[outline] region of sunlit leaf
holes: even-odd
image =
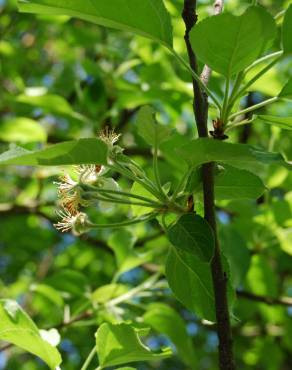
[[[172,44],[172,29],[170,19],[162,0],[145,0],[142,2],[139,0],[109,0],[86,0],[81,3],[77,0],[71,0],[64,2],[57,0],[48,0],[28,1],[20,0],[19,5],[20,10],[24,12],[52,15],[66,15],[79,18],[104,26],[133,32],[160,42],[169,46]]]
[[[139,111],[137,117],[138,134],[149,144],[154,146],[156,141],[159,146],[163,141],[167,140],[171,130],[167,127],[161,125],[156,121],[155,116],[155,111],[152,107],[148,106],[143,106]]]
[[[2,299],[0,301],[0,339],[13,344],[39,357],[53,370],[62,362],[61,357],[57,349],[51,345],[48,341],[43,339],[38,329],[34,323],[30,318],[15,301]]]
[[[47,166],[70,165],[77,164],[105,164],[107,161],[107,145],[98,139],[89,139],[83,139],[55,144],[41,150],[35,151],[29,151],[19,147],[14,147],[0,155],[0,165],[25,165],[34,166],[38,165]]]
[[[159,333],[167,335],[175,345],[184,362],[190,366],[194,366],[198,361],[195,354],[195,351],[189,336],[188,336],[185,323],[180,315],[171,307],[165,304],[161,303],[155,303],[150,305],[147,311],[143,317],[145,323],[149,325],[155,329]]]
[[[235,16],[228,13],[224,13],[220,15],[207,18],[195,26],[191,32],[191,43],[199,59],[216,71],[230,77],[241,71],[253,62],[261,53],[266,46],[276,35],[276,30],[275,23],[271,15],[262,8],[253,6],[248,8],[246,12],[240,16]]]
[[[166,347],[161,353],[154,353],[142,343],[135,329],[128,324],[123,323],[114,325],[112,324],[105,323],[101,325],[96,334],[96,344],[97,352],[101,369],[112,366],[120,365],[138,361],[158,360],[170,356],[172,353],[170,349]]]
[[[292,130],[292,117],[280,117],[265,115],[257,115],[255,121],[252,121],[255,123],[260,122],[275,126],[285,130]]]
[[[280,98],[292,99],[292,77],[291,77],[284,86],[279,95]]]
[[[93,302],[100,303],[104,304],[112,299],[117,297],[125,293],[129,290],[127,286],[122,284],[107,284],[96,289],[92,294],[91,298]]]
[[[25,143],[36,142],[46,142],[47,134],[44,128],[41,124],[36,121],[29,118],[23,117],[16,117],[4,121],[0,126],[0,139],[4,141],[13,142]]]

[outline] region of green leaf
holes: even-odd
[[[139,111],[137,115],[138,134],[149,144],[153,146],[157,143],[158,147],[163,141],[167,140],[170,134],[171,130],[167,127],[161,125],[156,121],[155,114],[155,110],[150,106],[143,106]]]
[[[149,325],[159,333],[162,333],[168,336],[175,345],[178,351],[178,355],[182,358],[185,363],[193,368],[194,368],[197,361],[193,346],[191,339],[188,335],[186,329],[186,325],[181,317],[174,309],[167,305],[162,303],[154,303],[149,306],[148,307],[147,311],[143,317],[145,323]]]
[[[291,37],[292,31],[292,5],[291,3],[286,11],[283,23],[282,34],[282,38],[284,53],[287,54],[292,53],[292,41]]]
[[[134,235],[129,231],[125,229],[121,229],[111,234],[108,241],[108,245],[112,248],[115,254],[118,265],[121,265],[125,260],[129,254],[133,249],[136,239]]]
[[[222,165],[217,165],[215,173],[215,195],[217,200],[251,199],[256,199],[261,196],[266,189],[265,185],[260,178],[249,171],[240,169],[224,164],[224,168]],[[187,182],[185,193],[202,193],[202,180],[201,167],[196,167],[192,172]]]
[[[149,348],[142,343],[136,331],[131,325],[123,323],[114,325],[114,324],[105,323],[101,325],[96,334],[96,346],[99,359],[99,364],[101,369],[112,366],[120,365],[138,361],[147,361],[163,359],[163,358],[168,357],[172,354],[170,348],[166,348],[160,353],[152,353]]]
[[[125,293],[130,289],[125,285],[121,284],[117,284],[111,283],[113,284],[108,284],[100,287],[95,290],[92,294],[91,299],[94,302],[103,304],[111,300],[112,299],[117,297]]]
[[[201,138],[193,140],[186,145],[177,150],[178,154],[191,166],[196,167],[202,164],[214,161],[221,162],[237,167],[257,172],[259,164],[277,164],[282,165],[288,168],[292,167],[290,164],[285,161],[281,154],[268,152],[246,144],[234,144],[211,139]]]
[[[175,132],[170,136],[170,138],[162,143],[159,148],[167,162],[169,162],[175,169],[174,173],[180,175],[178,174],[183,174],[187,169],[186,165],[183,161],[179,160],[177,153],[175,149],[187,144],[190,140],[186,137]]]
[[[192,254],[202,261],[209,262],[213,256],[214,250],[214,237],[213,232],[211,228],[207,222],[200,216],[191,213],[181,216],[177,222],[167,230],[167,234],[168,238],[173,245],[178,249]]]
[[[125,229],[121,229],[113,233],[110,237],[108,241],[109,246],[114,250],[115,255],[118,267],[118,269],[116,272],[116,276],[117,276],[123,273],[141,265],[141,264],[145,263],[150,260],[152,256],[152,252],[150,251],[147,253],[139,253],[135,250],[133,248],[136,239],[131,232]],[[149,213],[149,207],[148,210]]]
[[[225,13],[207,18],[195,26],[191,32],[190,36],[192,45],[199,59],[208,65],[214,70],[226,76],[232,76],[244,69],[256,60],[266,46],[276,35],[276,25],[271,15],[262,8],[253,6],[248,8],[246,12],[240,16],[235,16],[231,14]]]
[[[292,99],[292,76],[287,82],[283,88],[278,96],[281,98]]]
[[[0,339],[13,344],[41,358],[51,369],[55,369],[62,361],[58,350],[41,337],[39,330],[30,318],[15,301],[4,299],[0,299],[0,320],[1,324],[0,329]]]
[[[211,321],[215,321],[214,302],[214,296],[212,279],[210,266],[207,262],[202,262],[192,255],[186,252],[180,251],[171,246],[166,263],[166,276],[170,287],[177,299],[188,309],[200,317]]]
[[[107,145],[99,139],[89,138],[73,141],[69,141],[53,145],[38,151],[29,151],[19,147],[14,147],[0,155],[0,165],[28,165],[33,166],[37,165],[48,166],[69,165],[78,164],[107,164]]]
[[[37,285],[33,285],[31,289],[32,291],[39,294],[44,297],[51,302],[57,307],[63,307],[64,305],[64,301],[62,297],[61,293],[52,287],[48,285],[44,284],[35,284]]]
[[[251,266],[248,272],[248,274],[246,279],[250,290],[255,294],[273,297],[277,297],[278,291],[278,286],[277,277],[274,273],[273,269],[269,262],[264,256],[260,255],[253,255],[251,262]]]
[[[79,113],[74,111],[71,106],[62,96],[53,94],[30,95],[25,94],[21,94],[16,97],[16,102],[34,107],[41,108],[47,112],[69,117],[83,121],[87,119]]]
[[[29,118],[21,117],[15,117],[10,119],[3,121],[0,126],[0,139],[4,141],[13,142],[27,143],[34,142],[46,142],[47,138],[46,132],[42,125],[36,121]]]
[[[256,199],[260,197],[266,189],[265,185],[259,177],[255,175],[248,171],[235,168],[231,166],[225,165],[223,170],[215,177],[215,191],[216,199],[219,200],[244,199]]]
[[[78,271],[64,268],[57,272],[45,280],[46,284],[50,285],[60,292],[65,292],[70,294],[70,296],[84,296],[84,294],[88,289],[88,282],[86,276]]]
[[[282,129],[288,130],[292,130],[292,117],[279,117],[267,115],[259,115],[255,117],[255,123],[257,122],[261,122],[278,127]]]
[[[220,230],[219,234],[220,242],[221,247],[224,254],[228,260],[230,267],[231,281],[234,288],[239,287],[244,280],[250,266],[251,254],[247,246],[245,240],[241,236],[234,228],[230,227],[225,227]]]
[[[136,182],[134,182],[131,189],[131,193],[135,195],[144,196],[142,197],[148,198],[154,201],[157,201],[157,199],[153,194],[149,192],[140,184]],[[132,205],[131,208],[134,216],[139,217],[148,213],[151,212],[152,208],[146,207],[142,205]]]
[[[25,12],[52,15],[66,15],[82,19],[104,26],[132,32],[152,39],[168,46],[172,46],[172,29],[169,15],[162,0],[110,0],[84,0],[81,2],[78,0],[69,0],[65,1],[55,0],[27,0],[29,1],[19,0],[19,7],[20,11]]]

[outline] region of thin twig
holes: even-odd
[[[241,290],[237,290],[237,296],[240,298],[251,300],[263,303],[269,305],[277,305],[288,306],[288,307],[292,306],[292,297],[284,297],[276,298],[267,296],[259,295],[245,291]]]

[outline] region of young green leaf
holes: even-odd
[[[253,6],[248,8],[246,12],[240,16],[236,16],[226,13],[210,17],[197,24],[192,30],[190,35],[192,45],[199,59],[216,71],[226,76],[230,77],[243,70],[254,61],[255,61],[268,44],[276,35],[276,26],[272,16],[261,7]]]
[[[288,130],[292,130],[292,117],[281,117],[266,115],[258,115],[255,120],[254,123],[261,122],[278,127],[282,129]]]
[[[166,263],[166,278],[171,289],[178,300],[188,309],[200,317],[211,321],[215,321],[214,302],[214,296],[211,272],[210,266],[207,262],[202,262],[197,258],[190,254],[177,249],[171,246]]]
[[[96,345],[100,368],[101,369],[108,367],[120,365],[138,361],[149,361],[162,359],[171,356],[172,353],[170,348],[165,348],[159,353],[154,353],[142,343],[136,331],[131,325],[123,323],[114,325],[114,324],[105,323],[101,325],[96,334]]]
[[[207,222],[200,216],[191,213],[181,216],[177,222],[167,230],[167,236],[170,241],[178,250],[182,250],[196,256],[201,261],[209,262],[213,256],[214,250],[214,237],[213,232],[211,228]]]
[[[142,196],[151,200],[156,201],[157,201],[153,194],[146,190],[140,183],[134,182],[132,186],[131,191],[132,194]],[[146,207],[142,205],[132,205],[131,208],[134,216],[139,217],[150,212],[152,209],[148,207]]]
[[[34,323],[30,318],[15,301],[4,299],[0,299],[0,320],[1,324],[0,329],[0,339],[13,344],[39,357],[53,370],[62,363],[61,357],[57,349],[54,347],[47,341],[43,339],[38,329]]]
[[[291,37],[292,31],[292,4],[290,4],[287,10],[286,10],[283,24],[282,33],[282,39],[284,52],[285,54],[289,54],[292,53],[292,41]]]
[[[108,284],[100,287],[95,290],[92,294],[91,296],[91,300],[95,303],[99,303],[103,304],[109,301],[114,298],[115,298],[127,292],[130,289],[125,285],[121,284],[117,284],[111,283],[113,284]]]
[[[170,47],[172,46],[172,29],[169,15],[162,0],[110,0],[84,0],[81,2],[78,0],[69,0],[61,2],[58,0],[19,0],[19,7],[20,11],[25,12],[50,15],[66,15],[82,19],[104,26],[132,32],[152,39]]]
[[[257,171],[258,165],[263,164],[275,164],[282,165],[288,168],[292,168],[290,164],[286,162],[281,154],[268,152],[249,145],[229,143],[205,138],[201,138],[190,141],[187,145],[181,147],[177,151],[184,160],[191,166],[196,167],[202,164],[214,161],[221,162],[237,167],[253,171]]]
[[[290,78],[283,88],[278,96],[281,98],[292,99],[292,77],[290,77]]]
[[[161,303],[154,303],[149,306],[147,311],[143,317],[145,323],[150,326],[159,333],[167,335],[175,345],[177,349],[179,355],[185,363],[193,368],[198,360],[197,360],[193,346],[189,336],[188,335],[186,329],[186,324],[178,313],[171,307],[165,304]]]
[[[48,166],[69,165],[78,164],[107,164],[107,152],[108,150],[106,144],[99,139],[89,138],[73,141],[69,141],[53,145],[38,151],[29,151],[19,147],[14,147],[0,155],[0,165],[26,165],[33,166],[37,165]]]
[[[153,146],[157,143],[158,147],[163,141],[167,140],[170,134],[170,129],[167,127],[161,125],[156,121],[155,116],[155,110],[150,106],[143,106],[139,111],[137,117],[138,134],[149,144]]]

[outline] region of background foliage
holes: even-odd
[[[63,360],[62,369],[79,369],[94,345],[94,334],[103,322],[114,323],[122,319],[134,322],[147,345],[155,351],[170,345],[176,355],[162,360],[136,363],[136,369],[216,369],[216,352],[217,342],[214,326],[186,309],[174,298],[163,276],[156,276],[164,267],[169,243],[156,221],[117,231],[100,230],[78,237],[57,232],[52,225],[55,220],[56,188],[54,184],[61,172],[60,167],[9,167],[1,168],[0,189],[0,270],[1,298],[16,299],[41,329],[57,328],[61,337],[59,347]],[[27,149],[41,149],[44,144],[95,136],[102,128],[109,126],[122,135],[120,144],[151,175],[151,149],[139,135],[135,116],[141,105],[150,104],[158,111],[159,121],[185,135],[196,135],[191,106],[192,92],[189,75],[173,59],[167,51],[152,41],[124,32],[103,28],[87,22],[62,16],[37,16],[17,13],[15,1],[0,0],[0,146],[3,153],[11,143],[23,144]],[[287,370],[291,368],[292,344],[292,310],[288,299],[280,301],[280,297],[291,297],[292,253],[292,176],[285,167],[272,165],[259,172],[268,190],[256,200],[218,200],[217,207],[222,245],[231,265],[232,283],[239,293],[234,302],[233,319],[236,361],[239,369]],[[230,133],[231,141],[256,145],[266,150],[282,152],[288,159],[292,157],[291,137],[288,131],[258,122]],[[255,83],[243,105],[250,106],[277,94],[287,80],[292,67],[291,58],[285,58]],[[14,346],[0,353],[0,369],[15,369],[30,370],[47,368],[43,362]],[[182,54],[186,53],[183,38],[184,27],[180,16],[182,0],[165,2],[172,16],[175,49]],[[114,209],[99,208],[91,211],[91,217],[100,223],[118,221],[129,212],[127,207],[121,206]],[[259,114],[292,117],[292,103],[279,102],[271,107],[262,109]],[[177,180],[181,170],[162,160],[159,165],[163,183]],[[263,4],[274,16],[291,2],[262,0]],[[246,7],[248,1],[228,0],[225,9],[239,15]],[[219,97],[222,93],[223,79],[215,73],[209,86]],[[199,1],[198,13],[202,19],[212,12],[212,1]],[[279,51],[280,33],[278,28],[278,36],[272,48]],[[122,187],[130,186],[124,178],[116,178]],[[148,333],[143,332],[145,327],[152,327]],[[215,118],[215,110],[211,110],[211,118]],[[186,288],[181,280],[181,289]],[[140,291],[131,291],[138,286]]]

